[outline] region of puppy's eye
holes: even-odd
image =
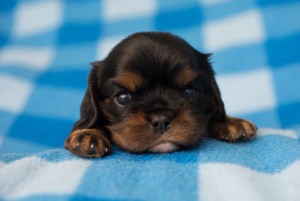
[[[196,98],[198,94],[198,92],[194,89],[190,88],[186,88],[188,89],[185,89],[184,94],[186,97],[191,98]]]
[[[130,93],[126,92],[123,92],[121,93],[117,95],[116,95],[114,99],[116,103],[120,106],[128,105],[131,101],[132,97],[131,97]]]

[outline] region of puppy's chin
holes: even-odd
[[[143,152],[162,153],[172,152],[181,149],[181,147],[189,148],[197,145],[200,140],[204,137],[208,118],[204,117],[197,117],[193,116],[191,112],[187,110],[182,110],[173,118],[172,123],[169,129],[165,133],[161,134],[154,131],[153,128],[146,118],[145,114],[141,113],[141,112],[129,115],[120,122],[113,124],[108,127],[111,133],[112,140],[116,145],[125,150],[130,152],[139,153]]]
[[[176,151],[180,149],[181,148],[177,145],[171,142],[163,142],[153,146],[149,151],[149,152],[158,153],[166,153]]]

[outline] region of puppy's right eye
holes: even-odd
[[[184,92],[185,96],[189,98],[192,98],[193,99],[197,97],[198,93],[195,89],[189,88],[187,88]]]
[[[131,101],[132,97],[131,97],[130,93],[126,92],[123,92],[121,93],[117,95],[116,95],[114,99],[117,104],[117,105],[122,106],[128,105]]]

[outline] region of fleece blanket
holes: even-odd
[[[2,154],[0,158],[0,197],[4,200],[88,200],[155,200],[159,201],[172,200],[209,200],[213,201],[218,200],[230,201],[234,200],[253,201],[262,201],[266,200],[279,201],[285,200],[296,201],[300,199],[300,152],[299,135],[293,131],[264,129],[259,131],[259,135],[256,140],[246,143],[231,144],[212,139],[208,139],[203,142],[196,149],[166,154],[147,154],[139,155],[125,153],[115,148],[113,155],[98,159],[85,159],[79,158],[62,149],[53,149],[32,155]]]
[[[95,0],[83,1],[61,0],[12,0],[0,2],[0,200],[300,200],[299,191],[299,174],[300,92],[300,56],[299,52],[300,40],[299,0],[175,0]],[[201,52],[214,53],[211,58],[228,114],[252,120],[260,128],[257,139],[244,143],[230,144],[207,138],[195,149],[167,154],[145,154],[141,155],[129,154],[115,148],[113,155],[99,159],[87,159],[79,158],[62,149],[63,143],[72,126],[79,116],[79,109],[86,86],[90,62],[103,59],[114,45],[126,36],[138,31],[167,31],[179,35]]]

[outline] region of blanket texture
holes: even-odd
[[[11,0],[0,2],[0,200],[155,200],[300,200],[300,148],[299,144],[300,124],[300,52],[300,0],[175,0],[94,0],[84,1],[62,0]],[[78,119],[80,105],[86,88],[90,62],[103,59],[114,45],[126,36],[138,31],[167,31],[179,35],[201,52],[213,53],[212,61],[228,114],[248,119],[257,124],[260,129],[257,139],[244,143],[230,144],[206,138],[196,149],[168,154],[152,154],[138,155],[125,153],[115,148],[113,155],[100,159],[81,159],[62,149],[63,143],[74,123]]]
[[[168,154],[145,154],[141,155],[125,153],[115,148],[113,155],[98,159],[85,159],[79,158],[62,149],[53,149],[32,155],[16,154],[2,154],[0,158],[0,195],[3,200],[101,200],[147,200],[152,201],[179,200],[209,200],[213,201],[218,200],[230,201],[235,200],[251,201],[270,200],[274,201],[291,200],[296,201],[300,199],[299,187],[300,183],[300,153],[299,136],[292,131],[268,130],[260,130],[257,139],[247,143],[239,143],[235,144],[222,142],[212,139],[208,139],[203,142],[196,149]]]

